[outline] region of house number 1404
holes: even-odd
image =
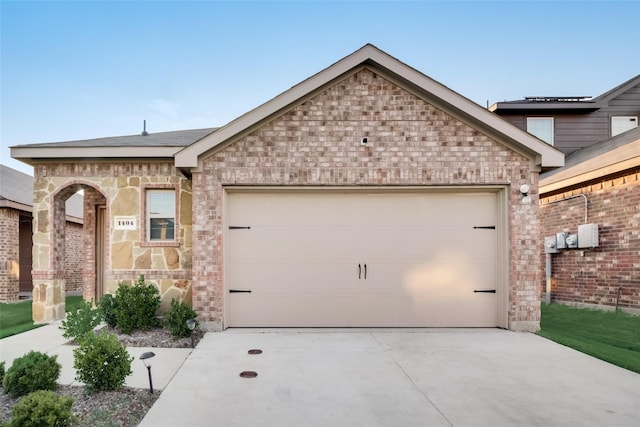
[[[136,230],[137,228],[136,221],[136,217],[122,216],[115,216],[114,219],[114,228],[117,230]]]

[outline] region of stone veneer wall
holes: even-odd
[[[19,225],[20,211],[8,208],[2,208],[0,211],[0,302],[11,302],[19,300]]]
[[[551,292],[553,301],[575,305],[614,309],[616,307],[635,313],[640,313],[640,169],[636,168],[547,195],[541,197],[541,242],[544,237],[565,231],[575,235],[578,225],[585,223],[585,207],[583,195],[587,198],[587,222],[599,224],[599,246],[595,248],[571,250],[566,250],[551,256],[552,264]],[[546,294],[545,276],[542,280],[542,289]],[[541,246],[539,250],[544,260],[544,250]],[[579,197],[563,200],[575,196]]]
[[[34,229],[33,263],[34,267],[34,320],[42,322],[60,319],[64,314],[65,275],[63,268],[65,257],[60,255],[65,253],[64,232],[54,232],[64,226],[60,219],[65,200],[80,189],[86,188],[85,198],[84,275],[84,299],[94,299],[95,270],[92,275],[90,270],[95,262],[95,204],[106,203],[106,228],[104,292],[114,293],[119,283],[131,284],[144,274],[148,282],[155,284],[161,292],[164,310],[173,298],[190,303],[191,297],[191,182],[176,171],[171,162],[133,163],[48,163],[35,166]],[[145,237],[144,190],[148,188],[171,188],[176,190],[176,242],[147,242]],[[113,217],[118,215],[135,216],[138,226],[136,230],[115,230],[112,225]]]
[[[194,214],[193,304],[205,327],[215,330],[223,327],[223,199],[224,185],[317,186],[425,186],[452,185],[469,186],[484,184],[509,186],[509,283],[510,289],[508,317],[509,329],[534,331],[539,329],[540,313],[539,288],[540,279],[539,228],[537,201],[538,173],[527,158],[509,149],[366,68],[352,75],[231,144],[221,148],[202,161],[202,172],[193,174]],[[530,185],[533,205],[522,205],[519,187],[523,182]],[[360,137],[369,137],[370,145],[360,146]]]

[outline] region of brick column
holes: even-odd
[[[0,209],[0,229],[3,233],[0,233],[0,301],[5,302],[17,301],[19,297],[19,212],[12,209]]]

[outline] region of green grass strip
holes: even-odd
[[[624,313],[571,307],[559,304],[546,305],[542,304],[541,330],[539,335],[600,359],[632,371],[640,373],[640,316],[635,316]]]
[[[34,325],[32,318],[32,301],[25,301],[16,303],[0,303],[0,339],[34,329],[44,325]],[[82,296],[68,296],[65,301],[66,306],[65,311],[77,310],[82,303]]]

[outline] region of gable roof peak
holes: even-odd
[[[601,103],[605,103],[630,89],[630,88],[640,84],[640,74],[635,76],[611,89],[595,98],[594,101]]]
[[[314,93],[361,66],[370,64],[378,70],[417,94],[430,100],[433,104],[455,116],[498,135],[513,147],[529,153],[542,168],[558,167],[564,165],[564,156],[562,152],[510,124],[488,110],[395,58],[368,42],[359,49],[272,99],[227,124],[215,132],[184,148],[175,154],[175,165],[179,168],[197,168],[202,155],[225,143],[232,141],[249,132],[265,121],[292,108]]]

